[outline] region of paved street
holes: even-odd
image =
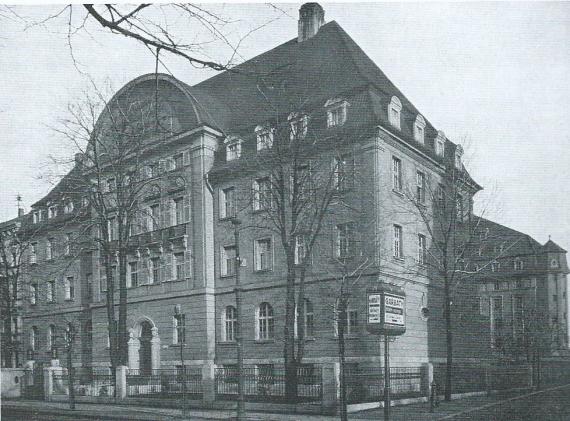
[[[570,384],[554,387],[540,392],[503,394],[489,397],[485,396],[467,398],[441,404],[434,413],[430,413],[428,403],[422,403],[392,408],[391,421],[570,421]],[[4,401],[2,407],[2,419],[12,421],[51,420],[72,420],[76,421],[97,420],[107,421],[126,420],[148,421],[185,420],[199,421],[212,420],[230,420],[234,411],[191,410],[189,417],[181,418],[179,410],[173,409],[141,407],[122,405],[79,404],[76,411],[70,411],[65,403],[30,401]],[[253,421],[333,421],[339,417],[264,413],[258,412],[248,414]],[[383,421],[383,409],[375,409],[349,415],[349,420],[370,421]]]

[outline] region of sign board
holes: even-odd
[[[406,328],[405,323],[405,294],[402,288],[389,284],[384,284],[376,288],[367,291],[367,330],[371,333],[379,335],[400,335],[404,333]]]

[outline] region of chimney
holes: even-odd
[[[300,43],[316,35],[320,27],[325,23],[324,18],[324,9],[317,3],[304,3],[299,10],[298,33],[298,42]]]
[[[24,216],[24,209],[19,207],[18,210],[18,217],[20,217]]]

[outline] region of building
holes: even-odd
[[[138,214],[132,228],[125,268],[128,294],[129,368],[144,370],[181,365],[181,351],[186,364],[197,367],[235,364],[235,272],[232,267],[236,249],[232,216],[239,215],[243,228],[240,233],[241,275],[244,300],[245,363],[265,367],[283,363],[283,330],[285,311],[286,264],[279,237],[261,220],[273,180],[266,175],[271,169],[264,157],[279,148],[278,139],[307,140],[302,153],[313,162],[305,167],[309,175],[316,168],[334,168],[330,181],[334,194],[306,274],[307,287],[304,304],[305,364],[337,361],[336,307],[341,269],[365,262],[352,289],[347,325],[347,360],[354,364],[374,364],[381,361],[378,338],[365,332],[366,288],[383,283],[397,284],[406,290],[407,333],[397,340],[392,365],[416,366],[444,356],[443,320],[438,311],[425,311],[441,304],[440,280],[430,277],[425,261],[429,237],[409,194],[427,210],[434,206],[425,190],[435,190],[449,172],[466,173],[461,162],[462,149],[431,124],[335,22],[324,23],[324,10],[311,2],[301,7],[297,37],[228,71],[192,87],[164,73],[144,75],[126,84],[110,102],[116,106],[138,101],[159,116],[160,124],[147,128],[145,120],[138,121],[142,141],[136,174],[143,174],[144,186],[137,198]],[[59,332],[72,328],[81,330],[80,353],[73,354],[77,365],[109,367],[109,338],[106,302],[109,277],[116,279],[119,262],[106,273],[97,239],[116,241],[118,211],[101,225],[83,191],[72,184],[74,172],[86,170],[80,155],[76,168],[47,196],[35,204],[29,217],[30,246],[28,275],[29,292],[23,328],[26,333],[25,348],[38,364],[52,359]],[[476,358],[486,354],[486,342],[467,338],[485,324],[485,318],[472,303],[477,293],[466,293],[465,315],[461,323],[458,358]],[[462,221],[472,213],[473,196],[481,188],[472,179],[453,200]],[[110,198],[123,182],[109,172],[100,180]],[[96,128],[112,127],[113,108],[100,116]],[[303,239],[295,237],[295,257],[305,256]]]

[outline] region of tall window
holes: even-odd
[[[31,305],[35,305],[37,303],[38,299],[38,288],[36,284],[30,284],[30,297],[29,295],[30,303]]]
[[[160,226],[160,206],[158,203],[150,206],[149,209],[150,222],[149,224],[152,228],[152,230],[158,230]]]
[[[133,287],[137,287],[138,285],[138,262],[130,262],[129,265],[129,272],[130,286]]]
[[[53,324],[48,327],[47,340],[46,349],[51,350],[55,348],[57,343],[56,331],[56,327]]]
[[[335,186],[337,190],[342,191],[352,188],[354,184],[354,158],[350,155],[344,155],[335,158],[334,166],[334,178]]]
[[[54,255],[54,240],[52,239],[48,239],[46,243],[46,259],[49,260],[53,259]]]
[[[457,169],[461,169],[462,167],[462,161],[461,161],[463,153],[463,148],[459,145],[456,146],[454,163],[455,161],[455,166]]]
[[[225,140],[226,146],[226,160],[229,161],[239,159],[241,155],[241,140],[235,137],[230,136]]]
[[[116,241],[118,238],[118,224],[117,219],[116,217],[112,217],[107,220],[108,237],[108,241]]]
[[[255,130],[256,134],[257,142],[257,151],[259,151],[272,148],[274,139],[273,129],[261,126],[257,126]]]
[[[464,220],[464,215],[465,217],[464,210],[464,202],[463,197],[461,194],[457,194],[456,199],[456,204],[457,220],[461,222]]]
[[[258,331],[257,340],[263,340],[272,339],[274,336],[274,317],[273,310],[270,304],[266,302],[261,303],[258,309]]]
[[[425,173],[421,172],[422,171],[417,171],[417,176],[416,197],[416,201],[420,203],[425,203],[426,183],[426,178]]]
[[[159,257],[155,257],[150,259],[150,272],[149,270],[150,276],[149,283],[153,284],[154,283],[159,283],[160,281],[160,259]]]
[[[422,234],[418,234],[418,263],[421,264],[426,264],[427,260],[427,258],[426,237]]]
[[[514,269],[517,270],[523,270],[523,261],[519,259],[516,259],[514,262]]]
[[[186,331],[185,314],[176,314],[173,318],[174,329],[173,330],[173,344],[181,344],[186,343]]]
[[[89,274],[86,274],[86,282],[87,294],[87,298],[88,302],[91,302],[93,295],[93,277],[91,273],[87,273]]]
[[[32,243],[30,247],[30,263],[33,264],[37,263],[37,243]]]
[[[270,238],[256,240],[254,244],[255,260],[255,271],[272,270],[272,261],[273,257],[272,252],[272,242]]]
[[[401,124],[401,115],[402,105],[399,99],[395,96],[393,96],[390,103],[388,107],[389,121],[392,126],[400,130]]]
[[[64,214],[68,214],[74,211],[74,205],[72,200],[71,199],[67,199],[66,201],[65,199],[64,210]]]
[[[55,281],[53,280],[51,280],[47,282],[46,287],[46,298],[47,302],[54,302],[55,300]]]
[[[180,153],[173,156],[173,160],[175,169],[179,169],[183,168],[184,164],[183,163],[183,155],[184,154]]]
[[[336,127],[344,125],[347,119],[347,108],[349,104],[344,100],[337,98],[329,100],[325,103],[325,107],[327,111],[327,127],[329,128]]]
[[[335,230],[335,234],[336,250],[335,254],[337,258],[345,258],[350,257],[354,255],[355,247],[355,240],[354,223],[350,222],[336,225]]]
[[[181,280],[185,279],[185,254],[186,253],[183,252],[179,253],[175,253],[174,255],[175,267],[175,272],[176,278],[177,280]]]
[[[175,220],[175,225],[178,225],[186,222],[185,219],[184,198],[182,197],[178,197],[173,200],[174,208],[175,214],[174,212]]]
[[[38,329],[36,326],[32,326],[32,327],[30,331],[30,335],[29,339],[30,345],[29,343],[31,351],[36,351],[37,349],[37,345]]]
[[[38,211],[34,211],[32,214],[33,220],[33,224],[37,224],[40,220],[39,218],[40,212]]]
[[[65,299],[66,300],[73,300],[75,297],[75,291],[74,278],[72,277],[66,277],[64,281]]]
[[[306,239],[304,235],[297,235],[295,238],[295,251],[294,260],[296,265],[303,263],[306,256]]]
[[[425,125],[426,127],[425,119],[419,114],[418,114],[415,121],[414,126],[414,139],[418,142],[422,144],[424,144],[425,134]]]
[[[57,212],[57,206],[53,205],[55,206],[50,206],[48,209],[48,217],[51,219],[56,217],[58,213]]]
[[[442,131],[438,131],[437,138],[436,136],[435,143],[435,151],[437,156],[443,157],[445,154],[445,135]]]
[[[491,326],[492,330],[493,346],[496,348],[502,348],[502,340],[503,318],[503,300],[501,296],[497,297],[493,297],[492,302],[492,324]]]
[[[222,190],[220,196],[220,218],[225,218],[234,217],[236,213],[235,192],[235,187],[229,187]]]
[[[493,261],[491,264],[491,268],[492,272],[498,272],[500,268],[500,263],[496,261]]]
[[[253,209],[258,210],[267,209],[271,207],[271,181],[269,177],[265,177],[254,180],[253,185]]]
[[[349,307],[346,310],[346,323],[344,331],[345,335],[353,335],[357,333],[358,325],[358,311]],[[342,318],[339,311],[336,316],[335,329],[335,334],[338,334],[338,327],[341,322]]]
[[[393,253],[394,257],[398,259],[402,259],[404,257],[403,248],[403,242],[402,227],[398,225],[394,225],[393,228]]]
[[[305,115],[300,115],[297,113],[293,113],[289,115],[290,133],[290,140],[300,139],[304,139],[306,135],[307,131],[308,121],[308,117]]]
[[[71,236],[70,234],[66,234],[65,236],[64,253],[65,256],[69,256],[71,253]]]
[[[229,245],[231,246],[226,246],[222,247],[221,252],[221,276],[231,276],[235,275],[235,265],[236,251],[234,245]]]
[[[304,337],[309,338],[314,337],[314,314],[313,305],[311,301],[307,299],[304,299],[304,326],[303,324],[304,330]],[[296,305],[295,314],[295,325],[294,329],[295,337],[299,336],[298,335],[298,323],[299,313],[298,308]]]
[[[237,311],[235,307],[231,306],[226,306],[224,314],[224,334],[223,341],[236,341],[237,316]]]
[[[393,189],[397,191],[401,191],[402,189],[402,163],[400,159],[395,157],[392,157],[392,163],[393,185]]]

